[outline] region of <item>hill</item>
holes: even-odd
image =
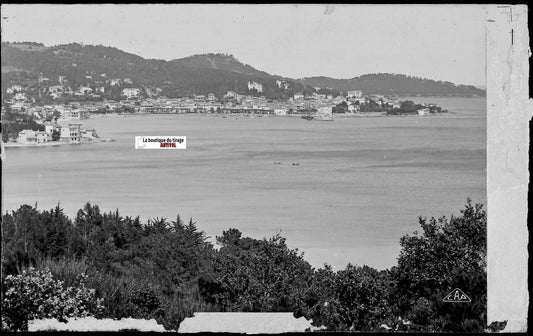
[[[3,42],[1,47],[2,85],[3,93],[8,85],[17,84],[21,79],[27,84],[36,86],[39,74],[49,79],[49,84],[58,84],[58,76],[64,76],[73,89],[83,85],[92,87],[108,85],[110,78],[128,78],[132,81],[112,89],[116,91],[122,87],[141,86],[161,89],[161,94],[170,97],[175,97],[213,93],[220,97],[228,91],[257,96],[263,95],[268,98],[286,99],[298,92],[307,93],[314,91],[313,87],[320,87],[322,93],[330,93],[336,95],[342,92],[358,89],[366,93],[408,95],[484,95],[484,91],[472,86],[458,86],[448,82],[439,82],[421,78],[390,74],[372,74],[345,80],[325,77],[314,77],[297,80],[272,75],[241,62],[231,55],[221,54],[202,54],[169,61],[144,58],[115,48],[98,45],[84,45],[73,43],[49,47],[33,42],[23,42],[17,43]],[[254,87],[249,87],[248,83],[256,83]],[[106,95],[112,91],[106,89]]]
[[[36,76],[40,74],[50,79],[52,84],[60,76],[65,76],[71,87],[99,85],[104,84],[106,79],[115,78],[130,78],[135,85],[161,88],[164,95],[171,97],[213,93],[220,97],[228,91],[234,91],[241,94],[264,95],[269,98],[287,98],[293,95],[295,91],[301,92],[306,90],[303,84],[291,80],[287,89],[279,87],[275,81],[281,78],[258,70],[240,62],[231,55],[213,54],[197,55],[170,61],[147,59],[111,47],[87,45],[82,45],[75,43],[50,47],[34,47],[24,44],[2,43],[1,52],[4,83],[16,77],[14,70],[23,70]],[[262,90],[248,89],[248,82],[255,82],[262,85]]]
[[[184,58],[171,61],[172,64],[185,67],[196,70],[205,69],[209,69],[233,72],[244,75],[248,75],[268,78],[272,76],[265,72],[257,70],[251,66],[238,61],[233,55],[208,53],[208,54],[195,55]]]
[[[347,92],[353,90],[361,90],[366,93],[406,96],[416,95],[427,96],[485,96],[486,92],[473,86],[460,85],[456,85],[450,82],[437,81],[429,79],[399,74],[378,73],[364,75],[350,79],[337,79],[326,77],[314,77],[304,78],[300,80],[301,83],[315,87],[326,88]]]

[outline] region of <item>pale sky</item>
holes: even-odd
[[[271,74],[297,78],[313,76],[327,76],[337,78],[350,78],[369,73],[401,73],[461,84],[485,85],[485,31],[486,9],[481,5],[338,5],[331,7],[324,5],[57,5],[33,5],[1,5],[2,41],[26,41],[41,42],[48,46],[73,42],[111,46],[143,57],[169,60],[207,52],[232,54],[240,61]]]

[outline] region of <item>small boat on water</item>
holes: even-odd
[[[329,115],[324,115],[319,114],[315,115],[305,115],[300,118],[302,118],[308,120],[326,121],[333,121],[333,118]]]

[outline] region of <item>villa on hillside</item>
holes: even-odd
[[[141,92],[140,88],[126,88],[122,89],[122,95],[128,97],[126,98],[131,98],[139,96],[141,93]]]
[[[348,91],[347,94],[348,98],[361,98],[363,94],[361,90],[355,90],[353,91]]]
[[[294,100],[300,100],[304,99],[304,95],[301,93],[295,93],[293,96]]]

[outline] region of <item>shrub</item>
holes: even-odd
[[[486,213],[481,204],[472,205],[471,200],[467,198],[467,204],[461,212],[462,216],[458,217],[431,219],[420,218],[419,222],[422,228],[422,232],[404,236],[400,242],[402,248],[398,261],[398,266],[390,270],[395,283],[391,288],[393,292],[391,301],[396,303],[396,314],[412,322],[408,329],[410,331],[482,332],[486,324],[486,304],[487,300],[486,283],[486,238],[487,232]],[[454,288],[461,288],[473,301],[467,304],[443,302],[443,298]]]
[[[140,285],[134,285],[129,294],[127,298],[127,301],[129,308],[130,313],[132,317],[148,319],[153,318],[156,316],[160,316],[164,313],[161,308],[161,304],[159,299],[152,289],[148,283]]]
[[[34,265],[37,270],[49,270],[51,273],[54,279],[63,281],[63,287],[75,286],[79,283],[79,274],[86,274],[88,278],[85,284],[92,288],[96,288],[91,285],[91,278],[89,270],[89,266],[85,258],[80,259],[66,258],[43,258]]]
[[[311,265],[305,261],[297,249],[290,249],[287,245],[284,238],[278,235],[268,239],[258,240],[250,238],[242,238],[239,230],[231,229],[224,232],[222,237],[217,237],[218,241],[222,246],[215,256],[213,274],[199,279],[200,291],[205,301],[217,305],[221,311],[270,311],[297,311],[303,293],[309,286],[313,271]]]
[[[329,330],[342,331],[353,330],[364,331],[377,330],[383,321],[390,317],[392,313],[388,299],[388,274],[384,271],[380,272],[368,266],[359,267],[348,264],[346,269],[333,273],[330,267],[318,270],[313,280],[312,290],[307,293],[304,299],[305,306],[303,315],[312,319],[315,326],[323,325]]]
[[[27,330],[28,320],[46,318],[55,318],[63,322],[68,317],[86,317],[98,312],[101,308],[101,300],[95,298],[95,290],[85,288],[86,274],[80,275],[78,286],[64,288],[62,281],[54,280],[49,270],[39,271],[31,268],[27,271],[23,271],[20,275],[14,276],[10,275],[6,277],[3,288],[4,292],[2,307],[2,329],[12,331]]]

